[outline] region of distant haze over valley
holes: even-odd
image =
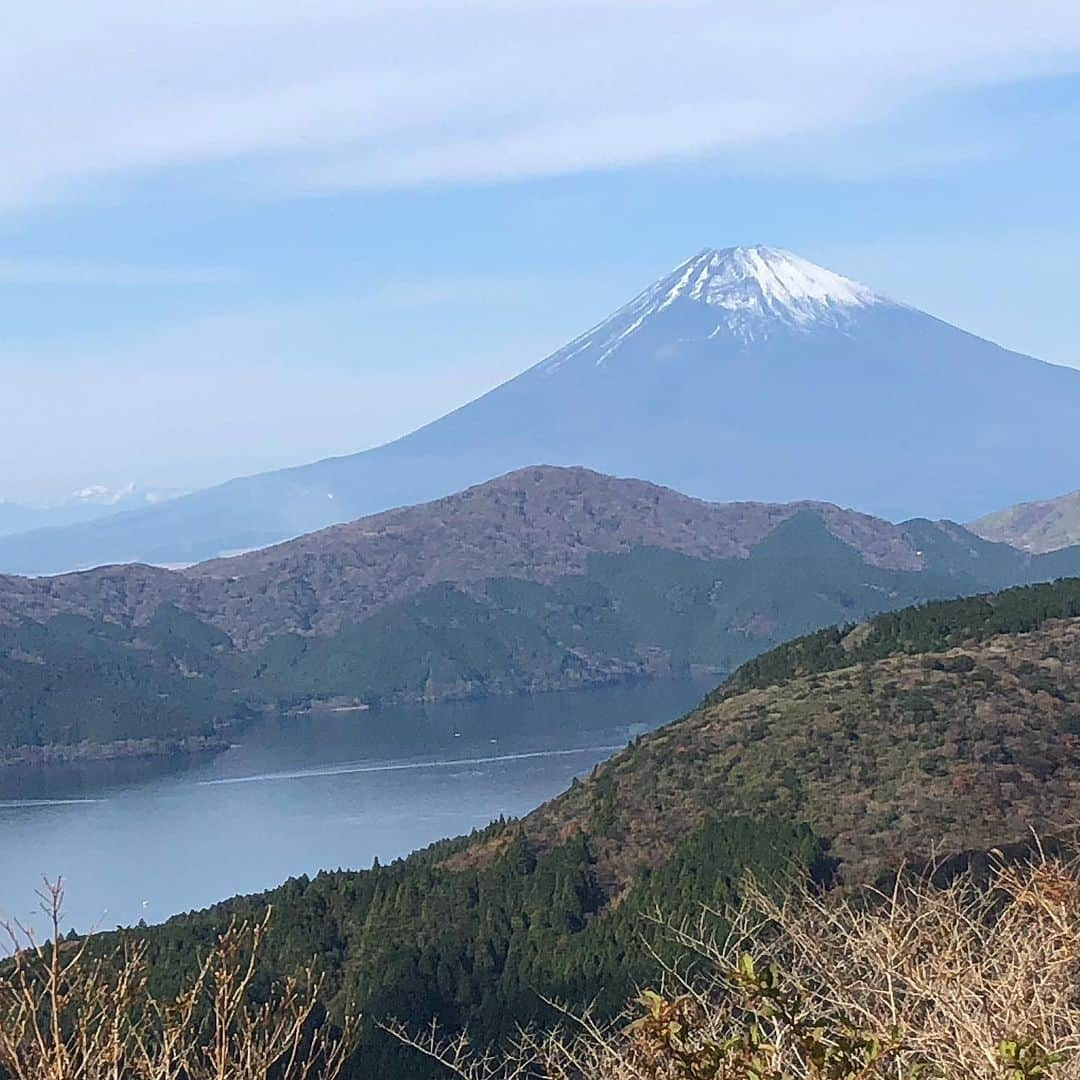
[[[585,465],[611,474],[637,476],[713,501],[817,499],[897,520],[918,516],[969,520],[1035,496],[1073,489],[1080,471],[1080,442],[1072,433],[1080,410],[1080,373],[1008,351],[783,250],[760,247],[703,250],[648,287],[619,311],[513,380],[414,433],[374,450],[234,481],[165,503],[74,525],[0,537],[0,569],[21,573],[50,573],[114,562],[185,563],[261,546],[387,508],[434,498],[530,464]]]
[[[84,522],[130,510],[154,506],[185,492],[176,490],[143,489],[131,483],[116,489],[97,484],[85,486],[61,501],[40,505],[0,499],[0,536]]]

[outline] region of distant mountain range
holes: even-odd
[[[111,489],[101,485],[91,485],[77,491],[55,505],[33,506],[7,500],[0,500],[0,536],[83,523],[134,509],[141,509],[156,505],[183,493],[174,491],[143,490],[132,483],[119,489]]]
[[[495,390],[404,438],[370,451],[237,480],[163,504],[81,524],[0,538],[0,569],[23,573],[55,572],[113,562],[186,563],[257,547],[401,504],[437,498],[495,475],[541,461],[642,477],[712,501],[820,499],[898,520],[918,515],[968,520],[1044,491],[1069,490],[1080,473],[1080,441],[1072,435],[1080,408],[1080,373],[1008,351],[787,252],[755,247],[702,251],[647,288],[623,308],[551,356]]]
[[[698,669],[723,672],[795,634],[925,600],[1080,574],[1080,546],[1037,556],[981,539],[957,524],[916,519],[899,525],[824,503],[708,503],[638,480],[619,479],[582,469],[535,466],[427,504],[395,510],[324,530],[268,549],[179,571],[141,565],[115,566],[50,578],[0,577],[0,748],[204,737],[263,708],[374,704],[565,688]]]
[[[1008,543],[1017,548],[1034,553],[1052,552],[1080,542],[1080,490],[1054,499],[1025,503],[989,514],[969,524],[968,529],[986,539]]]

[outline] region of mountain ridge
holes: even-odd
[[[336,572],[347,591],[332,597],[333,604],[347,604],[352,617],[373,615],[381,606],[429,585],[447,582],[461,584],[506,574],[540,582],[584,571],[587,555],[650,545],[698,558],[743,558],[779,524],[803,510],[818,514],[835,537],[855,548],[871,566],[912,571],[922,569],[923,561],[898,527],[858,512],[816,502],[714,504],[635,478],[614,478],[583,468],[531,466],[429,503],[399,508],[328,528],[263,549],[176,570],[125,563],[46,578],[0,577],[0,618],[17,614],[40,618],[61,613],[100,615],[136,624],[150,617],[161,602],[173,602],[231,632],[239,645],[266,641],[249,628],[251,593],[271,586],[280,602],[290,603],[282,591],[288,583],[305,582],[300,591],[315,594],[331,585],[326,576]],[[278,628],[336,630],[341,621],[323,621],[309,609],[308,618]],[[235,611],[239,623],[210,617],[227,609]],[[95,596],[107,605],[104,610],[91,606]]]
[[[35,506],[0,498],[0,536],[16,535],[48,529],[63,528],[115,516],[129,510],[157,505],[182,493],[169,490],[143,489],[132,483],[112,490],[102,485],[90,485],[72,493],[66,500],[51,505]]]
[[[744,559],[781,523],[803,512],[819,517],[828,531],[872,567],[918,573],[928,566],[923,550],[935,544],[969,546],[978,540],[956,523],[916,521],[896,525],[861,512],[815,501],[710,503],[637,478],[616,478],[581,467],[531,466],[431,502],[402,507],[324,529],[259,550],[175,570],[139,564],[119,564],[51,577],[0,576],[0,619],[76,614],[138,625],[151,617],[162,602],[172,603],[228,632],[240,647],[257,646],[283,630],[324,633],[340,629],[344,608],[352,619],[370,616],[387,604],[437,583],[465,584],[507,575],[541,583],[584,571],[590,554],[627,552],[638,546],[651,546],[700,559]],[[294,616],[261,628],[255,606],[260,595]],[[975,557],[985,564],[996,550],[988,545]]]
[[[994,512],[968,524],[968,529],[987,540],[1008,543],[1014,547],[1037,554],[1049,553],[1080,542],[1080,490],[1054,498],[1024,503]]]
[[[1080,546],[1038,556],[982,540],[953,523],[915,520],[899,525],[826,504],[710,504],[640,480],[611,478],[585,469],[533,466],[447,498],[339,525],[270,549],[177,571],[143,565],[114,566],[53,578],[0,578],[0,749],[18,736],[24,746],[193,734],[202,737],[265,710],[371,705],[554,690],[699,671],[724,672],[788,637],[908,604],[1080,573]],[[124,709],[122,687],[144,686],[137,710]]]
[[[1029,497],[1032,475],[1045,486],[1067,489],[1080,469],[1080,447],[1067,435],[1080,409],[1080,372],[1024,357],[865,288],[790,254],[761,248],[704,250],[568,345],[495,389],[412,433],[372,450],[242,478],[155,507],[67,528],[0,537],[0,570],[41,574],[113,562],[190,563],[265,545],[402,504],[427,501],[538,461],[642,478],[712,501],[788,502],[813,498],[899,521],[916,515],[967,521]]]

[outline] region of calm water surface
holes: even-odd
[[[636,735],[677,717],[695,704],[712,684],[689,679],[557,694],[356,713],[326,713],[276,718],[249,729],[223,755],[186,761],[97,763],[33,770],[0,770],[0,917],[39,924],[35,891],[44,876],[63,875],[67,885],[65,926],[83,930],[158,921],[234,894],[263,890],[295,875],[336,867],[361,868],[397,857],[440,838],[464,833],[501,815],[520,815],[559,792]]]

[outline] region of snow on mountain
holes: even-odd
[[[588,354],[598,366],[607,362],[630,336],[644,329],[652,319],[676,305],[691,304],[713,310],[698,332],[707,339],[725,334],[746,343],[765,339],[779,331],[808,330],[817,325],[844,326],[856,309],[893,302],[861,284],[782,249],[757,245],[722,249],[706,248],[640,293],[625,306],[545,361],[542,369],[555,372],[573,357]]]

